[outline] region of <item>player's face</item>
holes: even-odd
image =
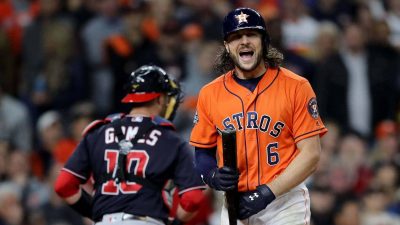
[[[262,35],[255,30],[249,29],[244,29],[229,35],[225,43],[225,46],[230,56],[234,62],[236,67],[240,70],[244,72],[249,72],[254,71],[258,68],[263,67],[264,69],[262,54]]]

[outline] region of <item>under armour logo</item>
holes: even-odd
[[[254,199],[259,197],[258,193],[254,193],[252,197],[251,194],[249,197],[251,201],[254,201]]]
[[[238,24],[243,23],[248,23],[247,18],[248,17],[250,16],[246,14],[245,15],[242,11],[240,14],[235,16],[235,17],[238,21]]]

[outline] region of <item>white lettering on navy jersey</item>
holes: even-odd
[[[147,139],[140,139],[136,142],[141,143],[145,143],[148,145],[153,146],[157,143],[158,139],[159,136],[163,133],[159,130],[154,130],[153,129]],[[138,132],[139,128],[138,126],[133,127],[131,126],[127,126],[129,127],[122,126],[121,130],[126,140],[130,140],[134,138]],[[118,143],[118,139],[115,134],[114,128],[110,127],[105,130],[105,144],[107,144]]]

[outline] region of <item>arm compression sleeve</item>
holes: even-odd
[[[195,150],[195,161],[196,169],[203,179],[204,182],[205,178],[209,174],[211,170],[217,167],[216,154],[216,147],[212,148],[202,148],[196,147]]]

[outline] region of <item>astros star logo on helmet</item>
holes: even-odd
[[[235,16],[235,17],[238,21],[239,24],[245,22],[243,23],[248,23],[247,18],[248,17],[250,16],[246,14],[245,15],[242,11],[240,14]]]

